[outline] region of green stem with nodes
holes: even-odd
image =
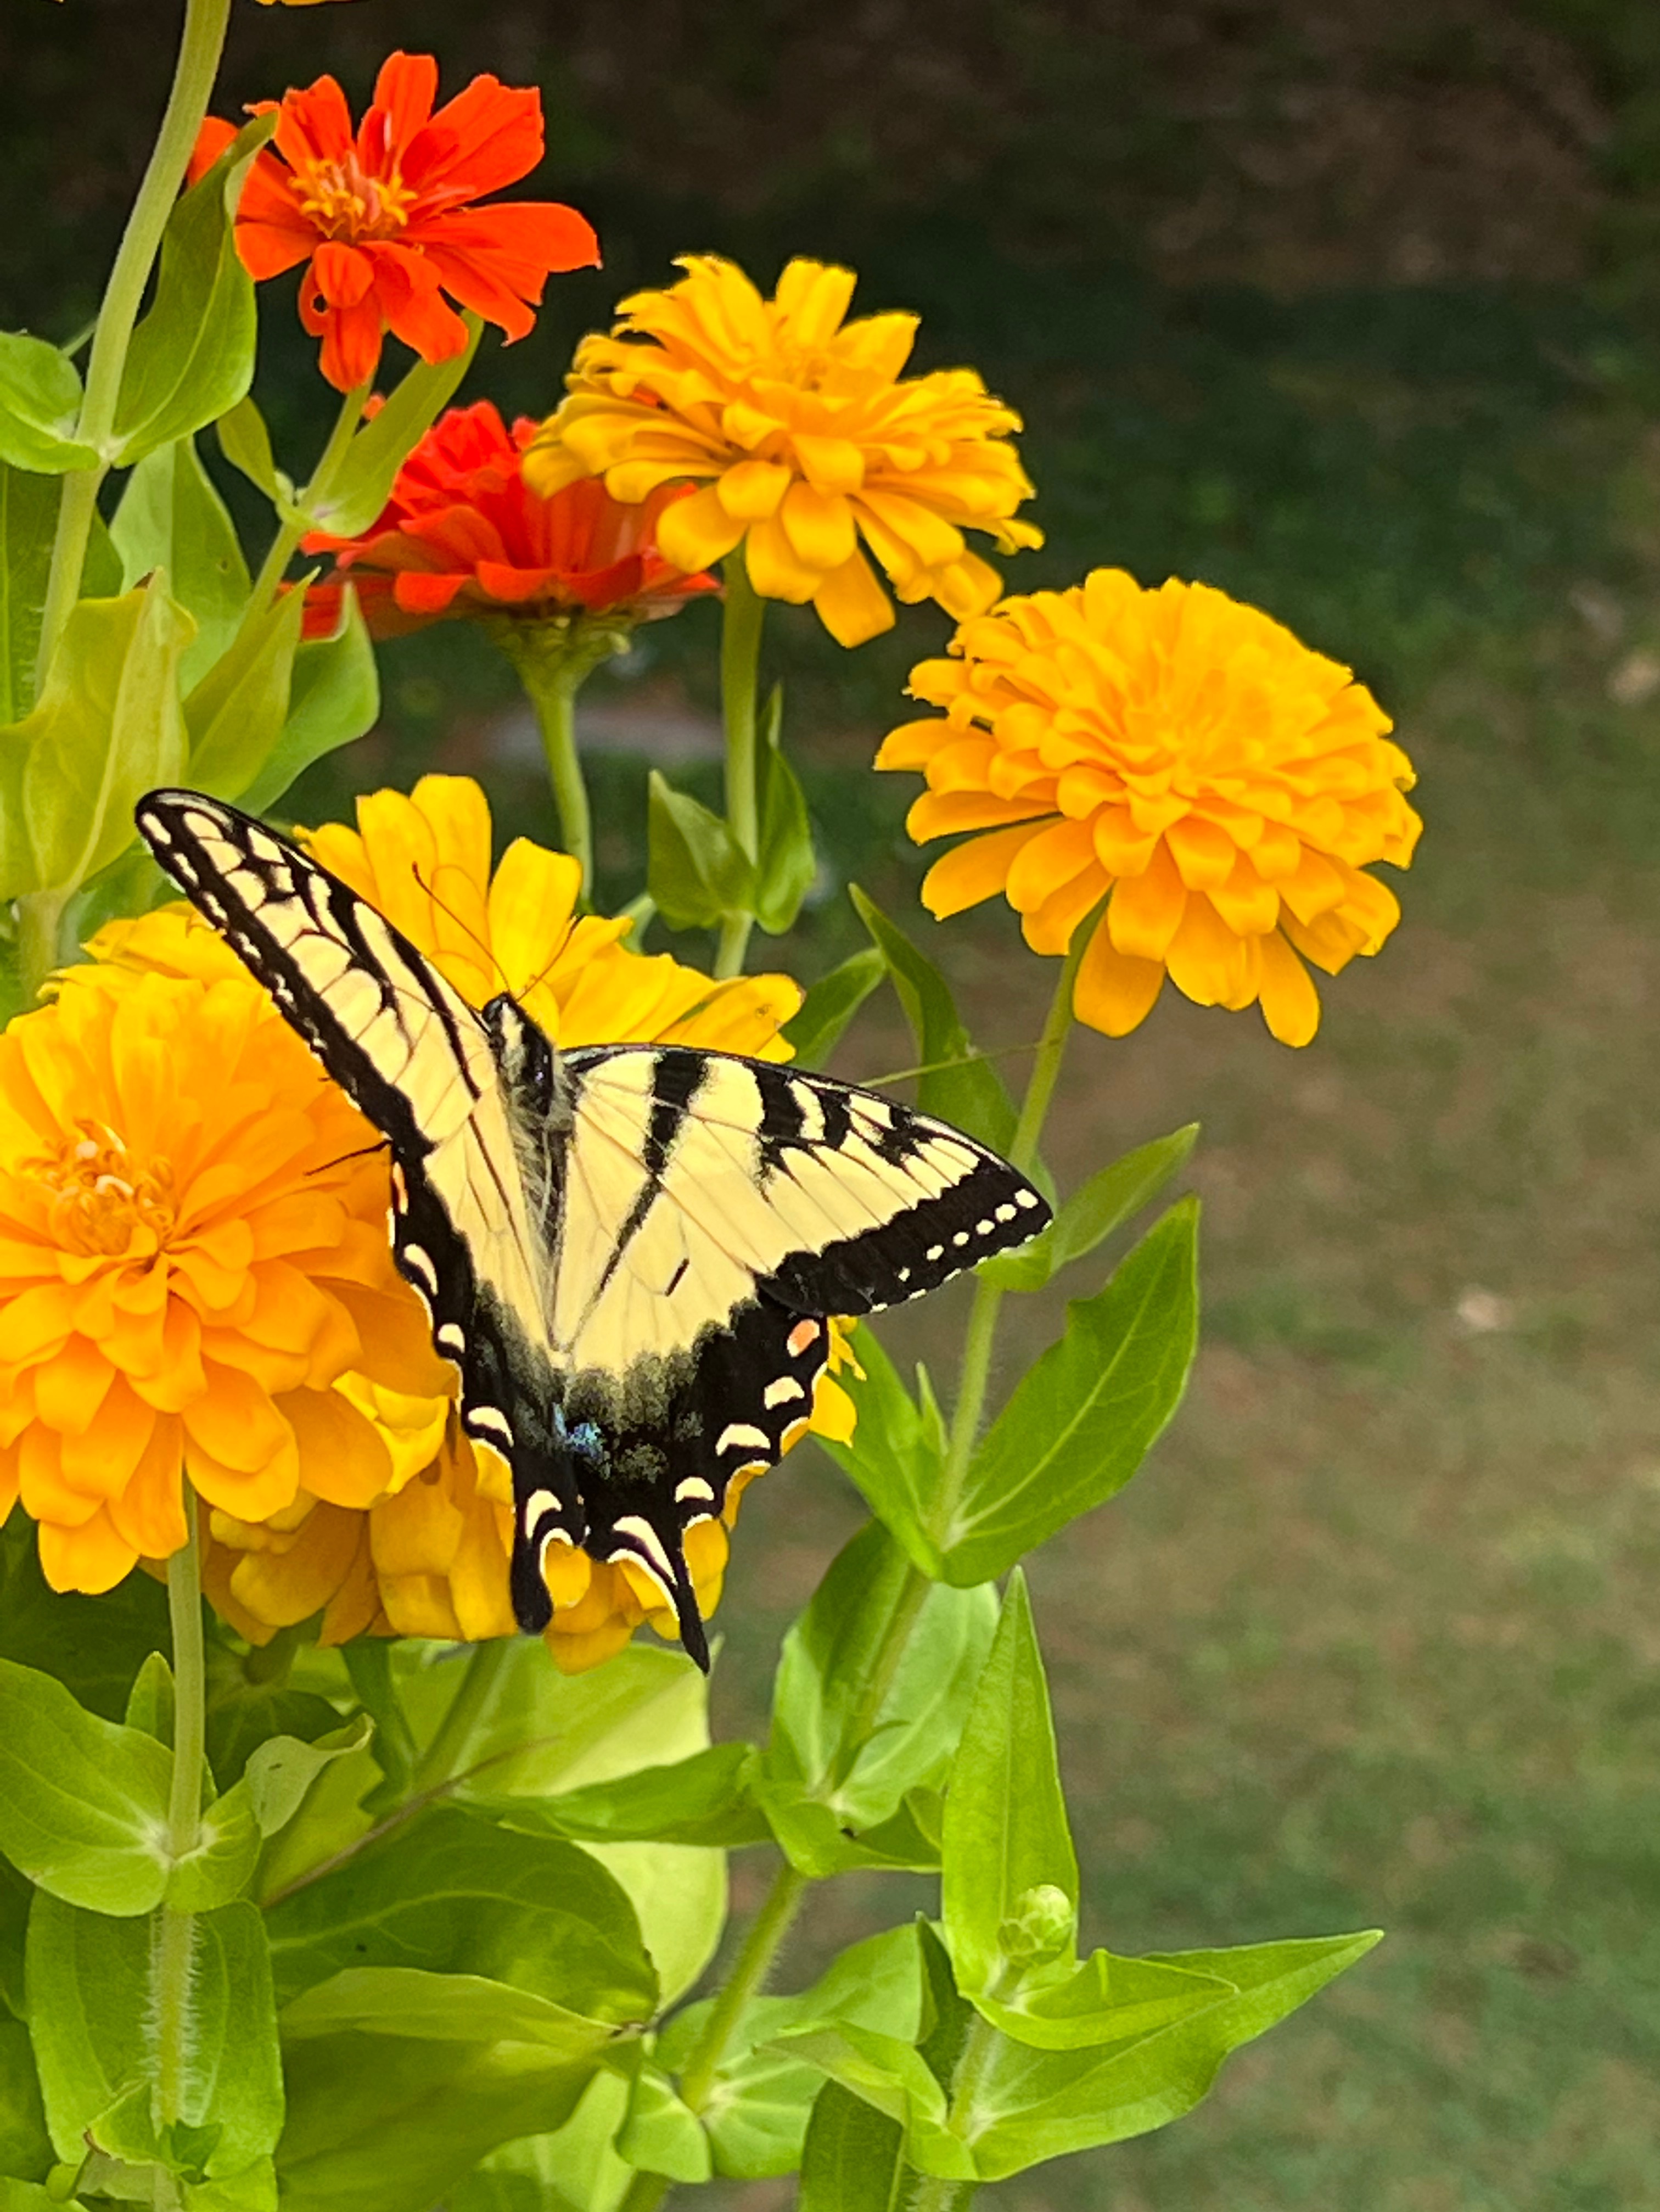
[[[978,1280],[965,1337],[958,1389],[939,1493],[935,1500],[930,1534],[946,1549],[983,1415],[1003,1291],[982,1279]],[[1011,1164],[1025,1173],[1033,1166],[1073,1023],[1073,1002],[1077,971],[1098,921],[1093,916],[1075,931],[1048,1015],[1010,1149]]]
[[[371,390],[372,378],[345,395],[328,440],[308,484],[296,495],[295,507],[303,511],[328,496],[356,433]],[[307,526],[303,520],[295,519],[281,522],[253,586],[244,622],[253,622],[268,607]]]
[[[721,692],[726,745],[725,791],[727,826],[734,842],[752,862],[759,854],[757,736],[759,654],[765,607],[750,581],[742,544],[722,564],[726,585],[721,646]],[[753,923],[750,915],[729,916],[721,926],[714,972],[719,979],[741,974]]]
[[[731,1975],[715,1999],[711,2013],[680,2076],[679,2094],[692,2112],[701,2112],[711,2096],[720,2069],[746,2007],[760,1992],[811,1887],[810,1880],[786,1862],[781,1863],[768,1893],[746,1934]],[[656,2212],[672,2185],[665,2177],[638,2172],[623,2198],[618,2212]]]
[[[61,963],[60,940],[62,918],[70,894],[57,890],[22,895],[18,899],[17,949],[19,979],[24,1007],[33,1005],[49,975]]]
[[[575,713],[577,693],[597,665],[627,647],[632,625],[624,621],[569,615],[534,621],[503,617],[491,623],[489,634],[513,664],[537,717],[557,810],[563,847],[581,866],[581,898],[591,902],[593,892],[593,816],[576,739]]]
[[[174,76],[163,118],[106,288],[93,339],[75,437],[104,454],[111,440],[131,337],[156,255],[211,95],[229,15],[230,0],[188,0]],[[110,462],[102,457],[94,465],[65,476],[51,560],[37,659],[38,690],[77,598],[98,494]]]
[[[187,1486],[185,1502],[189,1540],[169,1560],[167,1579],[174,1691],[173,1753],[168,1818],[168,1850],[175,1863],[198,1846],[201,1826],[201,1792],[205,1727],[205,1668],[201,1597],[199,1508]],[[195,1935],[194,1915],[162,1905],[153,1960],[151,1996],[156,2068],[154,2096],[156,2124],[163,2128],[183,2118],[191,2035],[191,1997]]]
[[[429,1745],[418,1763],[410,1782],[413,1794],[427,1790],[450,1779],[463,1764],[471,1741],[491,1711],[516,1648],[516,1638],[502,1637],[474,1646],[457,1690]]]

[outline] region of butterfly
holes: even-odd
[[[459,1422],[474,1445],[498,1454],[511,1468],[514,1522],[509,1590],[520,1626],[539,1632],[552,1617],[543,1564],[556,1544],[642,1567],[675,1611],[684,1648],[707,1670],[707,1640],[682,1544],[690,1525],[721,1515],[733,1485],[773,1464],[805,1432],[831,1347],[830,1317],[866,1315],[929,1291],[980,1260],[1025,1242],[1050,1218],[1046,1200],[1015,1168],[949,1125],[865,1089],[777,1064],[675,1045],[622,1044],[561,1051],[505,991],[477,1011],[380,913],[287,838],[228,805],[185,789],[161,789],[141,799],[135,818],[156,860],[238,954],[333,1079],[385,1139],[390,1155],[390,1234],[397,1267],[425,1304],[435,1350],[459,1370]]]

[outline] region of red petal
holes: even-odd
[[[275,144],[291,167],[297,169],[312,160],[331,161],[341,159],[352,149],[354,140],[350,108],[337,81],[325,74],[307,88],[289,90],[278,107]]]
[[[368,254],[339,240],[326,240],[318,245],[313,258],[313,276],[317,289],[331,307],[354,307],[365,299],[375,280],[376,270]]]
[[[491,599],[508,605],[519,605],[545,597],[558,588],[562,593],[565,580],[556,568],[526,568],[487,560],[478,564],[477,574],[479,588]]]
[[[444,301],[439,291],[439,275],[426,257],[398,245],[372,243],[361,249],[373,259],[375,270],[375,293],[386,322],[395,335],[429,362],[449,358],[465,349],[469,337],[465,324]]]
[[[404,572],[392,580],[392,594],[398,606],[405,612],[434,615],[446,611],[470,579],[469,574],[428,574]]]
[[[540,96],[537,90],[504,88],[495,76],[481,76],[435,115],[429,125],[406,146],[401,169],[404,179],[425,201],[452,206],[482,196],[525,175],[542,160],[544,141]]]
[[[304,287],[301,301],[301,320],[308,331],[323,339],[319,365],[322,374],[337,390],[348,393],[371,379],[378,365],[382,347],[383,326],[379,304],[374,295],[354,307],[320,309],[314,304],[308,287]]]
[[[194,185],[236,137],[236,126],[221,118],[209,115],[202,122],[187,168],[186,185]]]
[[[374,89],[374,106],[365,117],[364,128],[366,134],[377,109],[381,113],[386,143],[385,150],[396,156],[423,127],[430,118],[439,82],[436,58],[429,55],[412,56],[398,51],[389,57],[380,70]]]
[[[316,234],[307,225],[295,229],[261,222],[246,223],[238,221],[234,234],[239,256],[251,276],[258,282],[279,275],[308,258],[318,243]]]

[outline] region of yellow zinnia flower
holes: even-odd
[[[893,625],[893,609],[858,544],[861,535],[904,602],[933,599],[959,618],[989,606],[1001,587],[996,572],[965,546],[964,528],[983,530],[1004,552],[1042,544],[1041,532],[1012,516],[1032,491],[1009,437],[1021,422],[966,368],[902,378],[920,319],[895,313],[843,322],[856,279],[850,270],[792,259],[769,301],[735,264],[714,256],[686,256],[681,282],[625,299],[611,336],[591,335],[578,346],[568,398],[525,455],[524,477],[544,497],[581,477],[602,476],[612,497],[635,504],[666,483],[699,479],[706,488],[664,511],[657,528],[663,556],[688,573],[708,568],[744,543],[749,578],[760,596],[813,605],[837,641],[853,647]]]
[[[1128,1033],[1149,1013],[1166,975],[1194,1002],[1237,1009],[1259,1002],[1268,1029],[1283,1043],[1306,1044],[1318,1026],[1319,1000],[1304,961],[1331,974],[1383,945],[1400,917],[1397,899],[1365,868],[1380,860],[1408,866],[1422,823],[1402,794],[1415,781],[1409,759],[1385,734],[1393,725],[1349,670],[1309,649],[1269,616],[1201,583],[1143,589],[1123,570],[1097,569],[1079,588],[1012,598],[959,628],[949,658],[914,668],[910,693],[946,712],[891,731],[878,753],[879,768],[924,770],[929,789],[911,808],[907,828],[919,843],[952,832],[975,832],[930,868],[921,896],[939,919],[1004,891],[1035,951],[1060,956],[1104,898],[1105,915],[1080,959],[1073,1002],[1079,1018],[1112,1036]]]
[[[247,1520],[282,1519],[304,1494],[337,1509],[363,1506],[385,1489],[392,1465],[378,1429],[334,1387],[353,1368],[403,1389],[432,1389],[443,1371],[412,1324],[424,1316],[392,1266],[386,1233],[386,1170],[374,1133],[331,1085],[258,987],[210,931],[179,911],[107,930],[92,944],[95,961],[59,977],[53,1003],[15,1019],[0,1040],[0,1511],[18,1500],[37,1524],[43,1572],[56,1589],[108,1589],[143,1556],[163,1557],[184,1544],[183,1477],[214,1507]]]
[[[426,776],[410,797],[386,791],[357,802],[358,830],[327,825],[306,839],[314,856],[381,909],[475,1006],[506,988],[559,1045],[670,1041],[781,1060],[789,1054],[779,1030],[801,1002],[799,987],[780,974],[715,981],[666,955],[642,957],[625,949],[629,922],[578,915],[581,872],[575,860],[519,839],[491,874],[491,822],[484,793],[469,778]],[[392,1465],[382,1493],[367,1510],[338,1512],[327,1498],[300,1498],[285,1516],[256,1520],[213,1514],[204,1580],[216,1607],[253,1642],[323,1611],[322,1640],[336,1643],[364,1632],[474,1640],[516,1633],[508,1592],[513,1524],[511,1484],[503,1461],[474,1449],[451,1415],[452,1370],[426,1395],[352,1375],[340,1389],[377,1427]],[[556,1662],[568,1673],[594,1666],[625,1644],[643,1621],[672,1638],[676,1626],[657,1585],[639,1571],[558,1547],[547,1569],[556,1609],[545,1640]],[[685,1552],[704,1615],[717,1604],[741,1486],[733,1484],[724,1522],[701,1522],[688,1532]],[[827,1375],[815,1414],[842,1435],[850,1425],[851,1404]],[[386,1168],[380,1162],[383,1240]]]

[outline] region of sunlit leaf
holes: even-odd
[[[816,2096],[803,2147],[798,2212],[897,2212],[903,2200],[905,2172],[902,2155],[903,2128],[836,2082],[826,2080]]]
[[[56,478],[33,474],[0,460],[0,725],[21,720],[33,703],[35,666],[61,489]]]
[[[193,439],[183,438],[149,454],[131,474],[111,526],[111,538],[122,565],[121,591],[131,590],[158,568],[167,573],[171,594],[197,623],[196,635],[180,659],[180,688],[187,693],[218,659],[234,636],[249,594],[250,577],[230,516],[200,461]]]
[[[818,870],[806,799],[800,783],[781,750],[781,689],[775,686],[760,718],[757,750],[759,844],[755,874],[754,909],[760,928],[772,935],[781,934],[793,926]]]
[[[22,333],[0,332],[0,459],[14,468],[52,475],[95,466],[100,458],[93,447],[77,441],[75,434],[82,402],[82,380],[71,360],[48,342]]]
[[[223,793],[252,813],[266,811],[312,763],[368,733],[380,714],[379,680],[374,651],[354,590],[344,591],[340,624],[331,637],[301,641],[293,656],[287,714],[276,741],[244,789]]]
[[[344,538],[367,532],[386,505],[398,470],[459,386],[471,366],[483,326],[470,311],[465,317],[470,329],[470,341],[459,354],[435,362],[416,362],[374,416],[356,432],[337,474],[325,491],[307,502],[310,526]]]
[[[859,1371],[846,1371],[837,1379],[852,1400],[857,1414],[853,1437],[846,1443],[820,1437],[820,1444],[843,1469],[915,1565],[934,1579],[941,1578],[943,1560],[926,1523],[941,1481],[946,1439],[939,1409],[919,1370],[919,1395],[913,1398],[872,1328],[861,1322],[854,1334],[852,1348]]]
[[[807,1069],[821,1069],[859,1009],[886,975],[886,960],[873,945],[859,950],[807,988],[803,1004],[781,1032],[793,1047],[797,1061]]]
[[[976,1056],[944,976],[856,884],[848,894],[876,949],[880,952],[916,1041],[918,1063],[928,1070],[918,1079],[917,1101],[921,1108],[944,1119],[1000,1152],[1006,1152],[1014,1133],[1015,1114],[1000,1076],[989,1063]]]
[[[648,888],[666,924],[673,930],[712,927],[726,917],[750,911],[754,895],[754,868],[723,820],[689,794],[676,792],[654,769],[649,778]]]
[[[1102,1169],[1061,1206],[1050,1224],[1027,1245],[983,1261],[977,1272],[981,1279],[1000,1288],[1028,1291],[1043,1287],[1060,1269],[1091,1251],[1155,1196],[1188,1158],[1198,1133],[1197,1122],[1141,1146]]]
[[[616,2144],[620,2155],[635,2168],[690,2185],[708,2180],[714,2169],[708,2137],[696,2115],[683,2103],[661,2070],[648,2064],[642,2066],[634,2080],[628,2112]]]
[[[35,1669],[0,1659],[0,1850],[17,1869],[56,1898],[104,1913],[136,1915],[149,1912],[160,1900],[167,1882],[166,1836],[172,1761],[165,1749],[149,1735],[109,1723],[85,1711],[59,1682]]]

